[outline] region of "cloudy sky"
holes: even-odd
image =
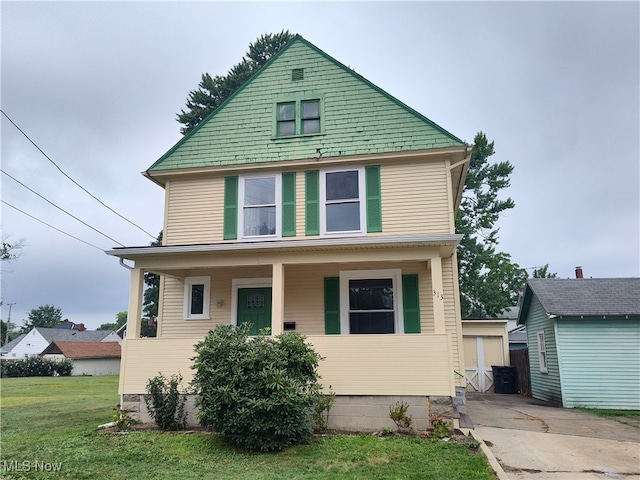
[[[262,34],[287,29],[302,36],[361,75],[469,143],[480,130],[496,143],[495,161],[509,160],[515,167],[507,194],[517,205],[500,220],[500,247],[524,268],[547,264],[562,277],[574,277],[574,266],[582,265],[588,278],[639,276],[640,145],[639,3],[551,2],[266,3],[172,2],[1,2],[1,109],[63,170],[106,204],[154,236],[162,229],[164,191],[140,174],[181,138],[175,116],[204,72],[223,75],[242,58],[249,44]],[[129,273],[103,251],[118,244],[76,221],[2,173],[2,200],[94,246],[89,246],[48,227],[3,204],[0,222],[3,237],[25,241],[19,259],[2,265],[2,319],[7,319],[7,303],[15,303],[10,320],[21,324],[30,310],[46,303],[61,307],[64,317],[95,328],[128,307]],[[2,170],[111,238],[127,246],[147,245],[153,238],[107,210],[72,183],[2,115]]]

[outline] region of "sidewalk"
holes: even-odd
[[[640,429],[605,418],[597,417],[579,410],[553,407],[545,402],[518,395],[482,394],[467,393],[467,411],[474,424],[476,434],[483,439],[510,480],[582,480],[618,478],[628,480],[640,480]]]

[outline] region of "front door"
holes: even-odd
[[[258,335],[263,328],[271,328],[271,314],[272,292],[271,287],[262,287],[260,288],[242,288],[238,289],[238,325],[249,323],[251,324],[250,335]]]

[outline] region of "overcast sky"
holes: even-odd
[[[493,161],[510,161],[515,167],[507,193],[517,205],[500,219],[500,248],[522,267],[549,265],[561,278],[574,277],[574,266],[582,265],[587,278],[640,276],[639,112],[640,104],[639,3],[551,2],[270,3],[164,2],[1,2],[2,51],[1,108],[63,170],[105,203],[155,236],[162,228],[164,190],[139,175],[181,138],[175,117],[204,72],[222,76],[243,57],[249,44],[262,34],[286,29],[303,37],[469,144],[480,130],[496,143]],[[66,236],[2,204],[1,233],[13,240],[25,239],[18,260],[2,263],[2,320],[7,320],[7,303],[14,303],[11,322],[21,324],[30,310],[46,303],[62,308],[63,317],[91,328],[114,320],[117,312],[128,309],[129,273],[104,252],[117,244],[74,220],[2,174],[2,200],[99,248],[94,248]],[[147,245],[153,238],[110,212],[69,181],[3,116],[2,121],[2,170],[125,246]]]

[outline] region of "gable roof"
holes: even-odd
[[[55,341],[50,344],[40,355],[51,354],[62,354],[67,358],[73,359],[88,358],[120,358],[121,354],[121,348],[118,342],[102,342],[80,341]]]
[[[149,168],[145,174],[149,177],[166,170],[316,158],[319,148],[324,158],[349,155],[368,154],[465,146],[464,142],[324,52],[297,34],[241,87]],[[327,129],[320,135],[274,138],[275,104],[287,97],[323,98],[324,104],[324,117],[322,121]],[[304,69],[304,79],[293,81],[292,69]]]
[[[7,353],[11,351],[26,335],[27,334],[22,334],[17,337],[0,348],[0,352],[3,353]]]
[[[51,328],[35,327],[35,330],[42,335],[45,340],[50,343],[56,341],[73,341],[96,342],[100,342],[113,332],[109,330],[101,330],[91,331],[87,330],[83,331],[64,329]]]
[[[640,315],[640,278],[577,279],[533,278],[527,281],[521,310],[518,320],[519,325],[524,323],[533,295],[537,297],[547,315],[561,317],[602,316],[635,316]]]

